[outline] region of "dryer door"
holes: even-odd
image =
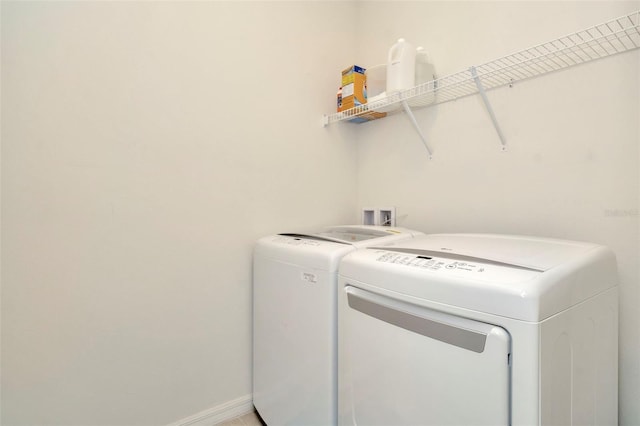
[[[510,335],[500,327],[455,316],[396,300],[351,286],[346,286],[341,299],[340,314],[340,339],[339,416],[341,425],[493,425],[508,425],[510,417]]]

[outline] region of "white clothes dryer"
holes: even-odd
[[[616,260],[611,250],[595,244],[517,236],[466,234],[428,235],[385,247],[360,249],[342,258],[339,275],[339,425],[345,425],[617,425],[618,296]]]
[[[320,231],[304,234],[279,234],[260,239],[254,247],[253,268],[253,401],[259,414],[268,425],[325,426],[337,424],[337,272],[340,259],[345,255],[359,248],[374,245],[378,246],[413,237],[422,233],[401,228],[381,226],[334,226]]]

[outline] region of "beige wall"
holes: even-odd
[[[417,111],[416,117],[435,153],[431,161],[408,119],[402,113],[358,128],[358,201],[360,206],[395,205],[401,225],[427,232],[491,232],[529,234],[597,242],[611,247],[617,253],[620,275],[620,424],[640,425],[640,284],[639,183],[640,51],[635,51],[494,91],[487,93],[508,143],[508,152],[501,152],[499,139],[478,96]],[[428,49],[441,76],[453,73],[640,9],[640,2],[361,2],[358,14],[362,21],[375,25],[376,31],[360,32],[358,58],[364,67],[385,61],[387,50],[399,36]]]
[[[366,66],[383,62],[389,47],[398,36],[428,47],[441,74],[451,73],[640,8],[639,2],[203,2],[2,2],[2,424],[83,425],[166,424],[251,393],[251,244],[260,236],[279,231],[356,221],[360,205],[396,205],[401,225],[429,232],[505,232],[587,240],[610,245],[618,254],[621,284],[620,421],[628,426],[640,423],[640,343],[639,216],[639,52],[629,53],[488,93],[510,147],[504,154],[479,98],[468,98],[415,113],[435,152],[431,161],[403,114],[360,126],[345,124],[320,127],[321,114],[332,111],[340,70],[353,62]]]
[[[280,231],[355,221],[355,144],[348,137],[352,129],[321,128],[321,115],[335,107],[335,93],[343,64],[351,62],[356,48],[343,40],[353,38],[353,3],[193,2],[2,2],[2,425],[164,425],[251,393],[251,245],[258,237]]]

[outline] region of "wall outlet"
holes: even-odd
[[[374,208],[366,207],[362,209],[362,224],[365,225],[390,226],[396,226],[396,214],[395,207],[378,207]]]

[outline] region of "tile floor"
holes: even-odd
[[[256,412],[252,412],[236,418],[222,423],[218,426],[266,426],[259,417]]]

